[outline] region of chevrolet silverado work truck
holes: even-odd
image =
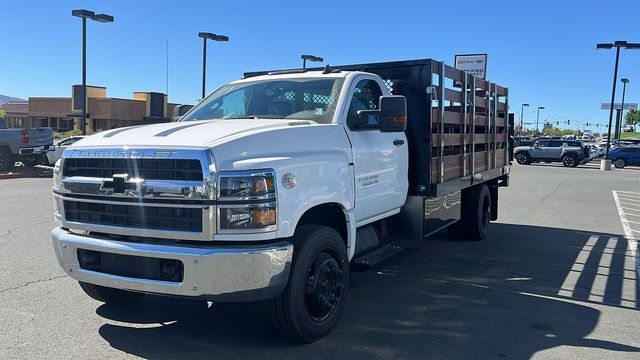
[[[451,233],[474,241],[485,238],[490,220],[498,218],[498,188],[508,184],[510,158],[507,89],[431,59],[250,73],[241,79],[218,88],[176,122],[114,129],[88,137],[69,147],[55,166],[53,192],[57,226],[52,233],[53,246],[60,266],[89,296],[100,301],[126,304],[148,294],[163,294],[219,302],[268,300],[276,328],[297,341],[311,342],[329,333],[338,321],[347,300],[350,271],[364,269],[402,249],[389,239],[425,237],[450,226]]]

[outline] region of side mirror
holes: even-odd
[[[399,95],[392,95],[388,96],[381,96],[379,99],[379,110],[359,110],[357,113],[358,117],[365,118],[363,117],[374,115],[378,117],[378,124],[377,128],[382,132],[401,132],[406,130],[407,124],[407,118],[406,97]]]

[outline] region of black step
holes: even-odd
[[[352,265],[352,270],[357,271],[363,271],[367,270],[374,265],[404,250],[404,248],[398,245],[392,244],[386,244],[386,245],[364,254],[361,256],[353,260]]]

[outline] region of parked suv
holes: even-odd
[[[540,139],[532,146],[519,146],[514,149],[514,157],[519,164],[529,164],[533,162],[562,162],[565,167],[574,167],[580,164],[584,164],[590,160],[589,148],[585,146],[581,142],[575,141],[548,139]]]
[[[628,165],[640,165],[640,147],[634,146],[628,146],[609,150],[609,156],[611,160],[612,158],[613,163],[616,168],[623,168]]]

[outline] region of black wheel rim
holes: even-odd
[[[615,166],[620,168],[624,166],[624,161],[620,159],[618,159],[614,161],[614,164]]]
[[[523,164],[526,162],[526,156],[521,154],[522,155],[518,155],[517,159],[518,163]]]
[[[305,296],[307,311],[312,320],[318,322],[323,321],[333,313],[339,304],[343,288],[343,273],[337,259],[326,250],[322,250],[314,259],[309,266],[308,270],[306,290]]]
[[[481,224],[483,229],[485,229],[488,227],[490,220],[490,207],[489,200],[485,198],[485,200],[483,201],[482,222]]]

